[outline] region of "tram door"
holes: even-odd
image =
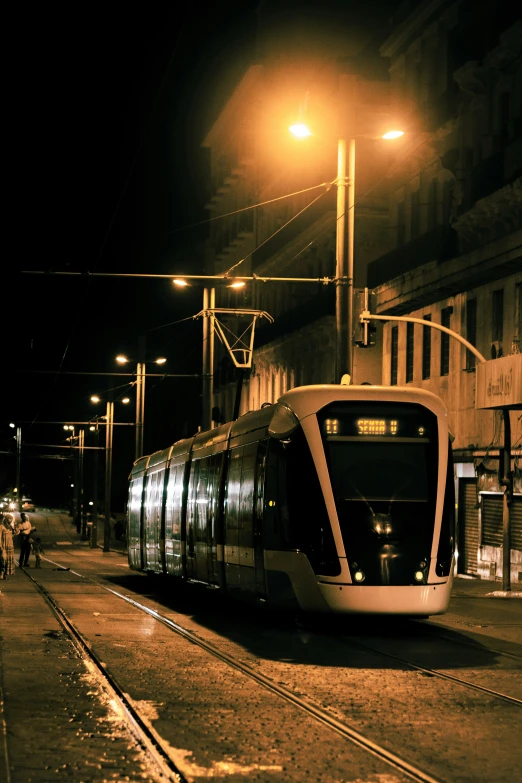
[[[476,574],[479,542],[479,530],[477,492],[475,480],[462,478],[459,482],[459,503],[458,526],[459,532],[458,545],[459,551],[458,572],[465,574]]]
[[[186,558],[187,578],[194,579],[207,583],[218,584],[217,559],[216,523],[218,504],[220,469],[223,454],[217,454],[194,460],[191,466],[187,507]]]
[[[268,450],[268,443],[265,441],[258,444],[256,459],[255,482],[254,510],[253,521],[253,536],[255,579],[256,594],[260,598],[266,598],[266,585],[265,580],[264,557],[263,527],[265,498],[265,485],[266,469]]]

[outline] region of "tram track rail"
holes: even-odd
[[[425,783],[443,783],[443,779],[434,776],[365,736],[348,724],[336,718],[327,710],[294,693],[290,688],[254,670],[250,665],[239,660],[153,608],[132,597],[104,584],[103,580],[82,574],[68,567],[71,574],[94,584],[154,619],[169,629],[222,662],[240,672],[258,684],[305,713],[316,721],[413,780]],[[141,720],[138,712],[116,683],[109,679],[110,685],[123,705],[122,709],[129,717],[129,726],[146,748],[159,755],[159,764],[167,765],[168,779],[180,783],[184,780],[180,772],[172,768],[167,748],[162,748],[161,739],[147,723]],[[337,640],[383,656],[411,669],[448,680],[455,684],[522,707],[522,701],[503,693],[477,685],[466,680],[418,665],[394,655],[375,649],[368,645],[344,639],[335,635]],[[94,662],[101,678],[110,678],[110,674],[96,658],[88,642],[84,639],[52,597],[28,574],[45,596],[82,649]],[[52,563],[58,568],[64,568],[59,563]]]
[[[335,717],[330,713],[294,693],[290,689],[255,670],[249,665],[221,650],[213,644],[201,638],[195,633],[135,599],[103,584],[101,580],[84,575],[67,567],[68,572],[103,589],[154,619],[181,637],[203,649],[213,657],[245,675],[259,685],[300,710],[319,723],[417,783],[446,783],[444,778],[436,777],[370,739]],[[134,706],[131,699],[124,693],[103,663],[98,659],[91,646],[51,595],[32,575],[25,572],[46,600],[77,648],[95,670],[101,685],[119,705],[131,732],[147,751],[169,783],[187,783],[185,779],[170,757],[167,746]],[[65,567],[46,558],[60,570]]]
[[[437,678],[451,682],[455,684],[506,702],[522,707],[522,700],[501,692],[440,671],[429,667],[425,667],[403,658],[355,640],[346,638],[337,634],[333,635],[328,635],[345,645],[381,656],[400,664],[412,670]],[[174,623],[148,607],[108,587],[98,580],[83,575],[77,572],[72,572],[78,576],[97,584],[121,599],[127,601],[143,611],[150,614],[178,633],[203,646],[206,644],[191,632]],[[489,652],[515,660],[522,660],[522,656],[506,651],[489,648]],[[454,644],[461,646],[472,646],[472,644],[457,640],[444,634],[437,634],[437,638],[444,638]],[[255,675],[256,673],[248,666],[242,664],[238,667],[245,666],[245,673]],[[435,633],[435,630],[430,628],[429,633]]]
[[[169,783],[187,783],[187,780],[176,766],[170,756],[167,748],[160,737],[142,716],[128,695],[124,693],[116,680],[96,655],[87,639],[79,631],[46,588],[41,585],[33,576],[26,571],[26,573],[45,600],[81,657],[88,671],[95,676],[99,684],[108,696],[113,709],[122,717],[130,732],[147,755],[150,763],[156,768],[161,778]]]
[[[394,661],[415,671],[434,677],[446,680],[456,684],[505,701],[518,706],[522,707],[522,700],[466,680],[428,667],[424,667],[400,657],[363,643],[352,640],[348,640],[337,635],[332,637],[344,644],[363,651],[370,652]]]

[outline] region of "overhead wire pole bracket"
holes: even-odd
[[[206,308],[193,317],[210,317],[221,340],[227,349],[236,368],[251,368],[255,328],[257,319],[263,317],[273,324],[274,318],[265,311],[249,309],[213,308]],[[221,314],[252,317],[251,321],[246,327],[241,334],[236,335],[216,316]],[[227,337],[226,331],[231,337]]]

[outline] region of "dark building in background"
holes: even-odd
[[[213,172],[209,215],[236,214],[213,222],[207,250],[207,271],[269,277],[331,277],[335,275],[336,187],[315,187],[336,180],[337,140],[355,123],[356,146],[355,207],[355,286],[367,285],[375,292],[378,314],[409,315],[446,326],[468,338],[486,358],[513,363],[514,377],[520,379],[522,260],[522,21],[512,4],[440,0],[375,7],[375,19],[341,14],[337,3],[331,15],[304,6],[291,14],[268,3],[261,4],[259,15],[259,60],[247,71],[205,139]],[[355,349],[354,381],[422,386],[446,401],[454,434],[459,504],[459,571],[487,576],[500,570],[501,492],[497,479],[501,412],[475,409],[476,374],[474,357],[459,343],[427,326],[388,322],[378,333],[375,348]],[[239,295],[226,288],[216,290],[218,307],[254,307],[269,312],[276,321],[258,328],[253,368],[244,388],[241,412],[275,400],[287,389],[303,384],[333,382],[334,378],[335,307],[333,286],[316,283],[285,284],[258,282]],[[512,506],[512,580],[522,571],[521,420],[511,413],[516,497]],[[223,418],[231,418],[235,392],[231,362],[224,351],[216,360],[214,403]],[[301,142],[289,137],[288,126],[299,119],[313,126],[314,136]],[[393,125],[407,131],[397,142],[384,142],[379,135]],[[356,89],[350,96],[343,93],[343,73],[355,77]],[[253,211],[236,212],[252,204],[264,204]]]

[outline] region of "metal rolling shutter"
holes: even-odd
[[[458,569],[459,573],[470,574],[477,574],[478,540],[478,514],[476,484],[474,479],[460,479],[459,484],[459,554]]]
[[[511,531],[511,549],[522,551],[522,496],[515,496],[511,505],[510,513]]]
[[[495,494],[491,495],[485,494],[481,494],[482,506],[482,537],[481,544],[485,546],[502,547],[503,539],[503,494]]]

